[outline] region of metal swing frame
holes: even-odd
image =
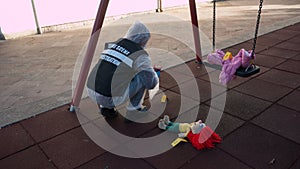
[[[84,56],[82,66],[80,70],[78,79],[75,88],[70,108],[69,110],[73,112],[78,108],[83,92],[85,84],[92,61],[100,34],[100,31],[103,25],[103,23],[109,2],[109,0],[101,0],[96,17],[93,27],[90,40],[89,39],[87,50]],[[196,51],[196,60],[198,63],[202,63],[201,57],[201,49],[199,29],[197,15],[196,5],[195,0],[189,0],[189,6],[193,33],[195,49]],[[262,8],[263,0],[260,0],[260,5],[258,14],[257,21],[255,36],[253,46],[253,53],[254,53],[259,25],[261,8]],[[249,75],[244,73],[243,72],[244,70],[238,70],[236,75],[245,77]],[[260,71],[258,67],[252,67],[254,68],[251,74],[254,74]],[[214,0],[214,8],[215,6],[216,0]],[[213,40],[214,45],[216,40]],[[238,72],[242,72],[240,75]],[[215,22],[214,25],[215,28]],[[215,12],[214,15],[215,17]]]
[[[92,61],[92,60],[96,47],[100,33],[100,31],[103,25],[103,23],[109,2],[109,0],[101,0],[96,17],[93,27],[90,40],[89,39],[87,50],[84,56],[82,65],[80,70],[78,79],[75,88],[70,107],[70,111],[74,113],[75,109],[79,107],[80,102],[83,92],[85,84]],[[201,53],[200,38],[197,15],[196,6],[195,0],[189,0],[189,4],[191,17],[191,21],[193,29],[194,42],[196,53],[196,58],[197,62],[202,63],[201,58],[200,60]]]

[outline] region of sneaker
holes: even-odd
[[[164,118],[162,119],[164,123],[164,124],[169,125],[170,121],[170,120],[168,115],[164,115]]]
[[[106,118],[113,118],[117,117],[118,113],[118,111],[114,108],[101,108],[100,110],[102,115]]]
[[[148,111],[148,107],[144,106],[142,106],[142,107],[137,109],[136,111],[141,112],[147,112]]]
[[[167,129],[167,125],[165,124],[164,119],[160,119],[158,125],[159,128],[163,130],[166,130]]]
[[[144,117],[148,114],[148,108],[145,106],[142,107],[135,110],[127,111],[126,116],[124,120],[125,123],[130,123],[134,121],[133,119],[138,119]]]

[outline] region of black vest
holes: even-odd
[[[101,54],[100,59],[91,72],[88,78],[87,87],[105,96],[111,97],[114,96],[122,96],[129,85],[131,81],[138,72],[133,69],[133,64],[139,55],[143,54],[147,54],[145,50],[139,45],[134,42],[127,39],[119,39],[118,41],[105,44],[105,50]]]

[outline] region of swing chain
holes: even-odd
[[[216,0],[213,0],[213,45],[212,43],[213,47],[213,51],[215,51],[216,47],[215,46],[215,39],[216,29],[215,31],[216,27]]]
[[[260,0],[260,3],[258,12],[256,25],[254,38],[253,41],[253,45],[252,50],[251,57],[252,59],[255,52],[256,45],[258,33],[259,26],[261,15],[262,8],[263,4],[263,0]]]

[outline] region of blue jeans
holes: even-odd
[[[131,82],[129,88],[129,96],[130,102],[128,106],[128,110],[134,110],[142,107],[142,103],[143,103],[146,90],[145,86],[143,85],[142,78],[138,73]]]
[[[127,107],[128,110],[135,110],[142,107],[142,105],[144,98],[146,89],[142,82],[142,78],[138,73],[131,82],[128,91],[127,89],[123,96],[111,98],[113,97],[110,97],[104,96],[88,88],[87,90],[89,97],[101,107],[109,108],[113,108],[126,102],[130,99],[130,101]]]

